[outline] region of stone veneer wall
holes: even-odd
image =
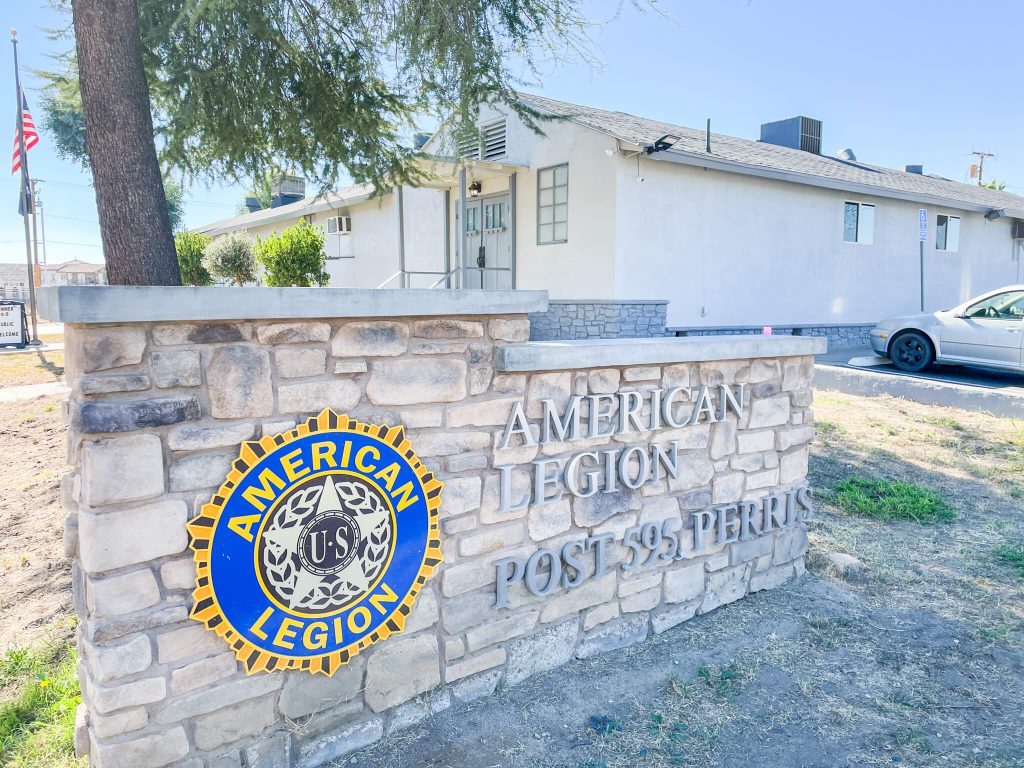
[[[827,339],[829,348],[837,348],[868,345],[870,341],[869,334],[875,324],[853,324],[855,325],[783,326],[772,326],[772,335],[823,337]],[[669,335],[688,337],[743,335],[762,335],[763,327],[728,327],[726,328],[669,328]]]
[[[531,325],[531,340],[538,341],[602,338],[629,338],[660,337],[666,335],[666,323],[667,301],[551,300],[547,312],[531,314],[529,318]]]
[[[84,707],[76,741],[98,768],[316,766],[457,703],[475,699],[577,658],[616,649],[802,573],[807,534],[803,525],[708,550],[698,558],[621,571],[542,599],[516,588],[510,607],[495,610],[495,560],[591,534],[678,516],[688,528],[690,511],[803,484],[811,438],[811,356],[519,373],[496,371],[495,347],[526,340],[530,328],[524,315],[461,317],[134,323],[66,326],[70,465],[62,496],[69,512],[65,536],[73,571]],[[445,483],[441,510],[444,563],[419,596],[404,632],[361,653],[331,678],[295,672],[245,675],[222,639],[187,617],[195,573],[184,526],[222,481],[243,440],[284,430],[327,405],[370,422],[404,424],[416,451]],[[542,397],[564,403],[572,393],[600,392],[747,381],[751,401],[740,418],[657,433],[682,442],[680,477],[635,491],[579,498],[498,515],[498,465],[579,451],[579,442],[494,449],[513,402],[523,401],[534,424]],[[619,445],[646,441],[645,433],[615,437]],[[618,543],[610,548],[613,565],[627,552]],[[527,474],[516,470],[517,488]]]

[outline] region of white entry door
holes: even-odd
[[[510,224],[510,208],[508,195],[502,195],[468,201],[465,227],[466,241],[465,288],[507,289],[512,287],[512,246]]]

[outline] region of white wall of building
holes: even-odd
[[[322,229],[325,237],[326,270],[330,276],[329,286],[375,288],[399,270],[399,228],[397,194],[390,193],[358,204],[311,214],[309,223]],[[443,270],[444,252],[444,212],[443,193],[435,190],[404,188],[404,201],[406,265],[408,270]],[[297,224],[305,216],[298,215],[286,220],[245,228],[254,238],[264,237]],[[328,234],[327,219],[339,215],[347,215],[352,217],[352,233],[347,235]],[[389,287],[399,287],[396,279]]]
[[[669,326],[703,326],[870,323],[895,314],[919,311],[918,204],[880,197],[856,196],[837,191],[650,160],[642,161],[643,183],[637,183],[635,161],[618,161],[615,296],[620,299],[668,299]],[[1009,220],[986,222],[981,214],[929,207],[929,239],[925,248],[926,310],[948,307],[982,291],[1016,281],[1019,262],[1014,261]],[[873,245],[847,243],[842,239],[845,201],[875,204],[875,229]],[[960,252],[938,252],[933,248],[936,214],[961,215]]]
[[[615,146],[614,140],[564,121],[543,123],[544,137],[536,134],[508,110],[484,108],[479,122],[484,123],[506,115],[507,164],[528,166],[528,170],[516,174],[517,194],[517,231],[516,235],[517,289],[547,289],[551,298],[612,298],[614,292],[615,164],[604,151]],[[537,170],[568,162],[568,237],[566,243],[537,245]],[[506,179],[491,179],[482,183],[481,195],[485,196],[508,190]],[[457,264],[458,231],[452,218],[452,265]],[[441,135],[427,147],[439,152],[452,152]],[[458,190],[451,195],[453,212],[457,206]]]

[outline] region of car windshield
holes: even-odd
[[[1011,291],[994,295],[972,305],[966,310],[965,315],[971,318],[985,318],[1021,321],[1024,317],[1024,291]]]

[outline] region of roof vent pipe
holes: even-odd
[[[711,122],[710,118],[707,118],[706,129],[706,148],[705,146],[706,153],[711,153]]]

